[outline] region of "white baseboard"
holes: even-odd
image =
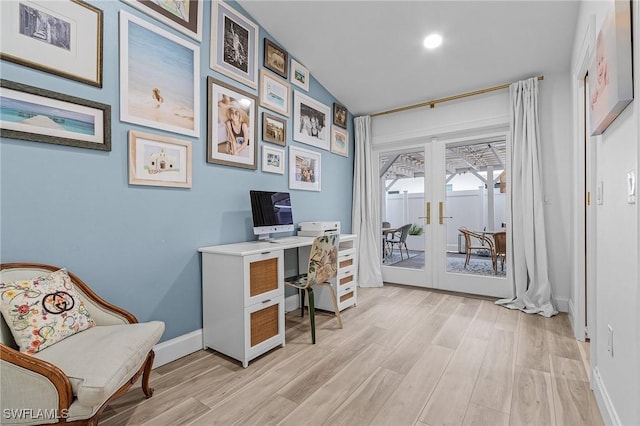
[[[159,343],[154,347],[155,357],[153,368],[156,368],[185,356],[197,351],[203,349],[203,339],[202,328],[189,333],[182,335],[170,340]]]
[[[295,295],[292,295],[285,298],[285,312],[290,312],[300,308],[299,299],[299,297],[296,293]]]
[[[621,423],[614,406],[609,396],[598,370],[597,366],[594,367],[591,375],[592,379],[592,384],[595,398],[605,425],[610,425],[619,426]]]
[[[569,300],[566,298],[552,298],[555,303],[556,308],[561,312],[569,312]]]

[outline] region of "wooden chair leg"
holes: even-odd
[[[149,386],[150,375],[152,368],[155,356],[154,350],[151,350],[148,355],[145,365],[142,377],[142,389],[146,398],[150,398],[154,393],[154,389]]]
[[[316,343],[315,328],[315,313],[314,298],[314,294],[313,290],[310,286],[307,291],[308,295],[309,303],[309,313],[311,326],[312,342],[314,344]]]
[[[466,268],[468,265],[470,258],[470,254],[471,254],[469,250],[467,249],[466,253],[466,257],[464,267]]]

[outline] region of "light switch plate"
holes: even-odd
[[[636,181],[635,170],[632,170],[627,173],[627,197],[628,195],[627,202],[630,204],[634,204],[636,201]]]
[[[603,181],[599,181],[596,188],[596,204],[598,205],[602,205],[603,203]]]

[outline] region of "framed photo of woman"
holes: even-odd
[[[208,92],[208,117],[207,162],[217,164],[253,169],[257,169],[257,130],[258,112],[256,96],[224,83],[209,76],[207,80]]]

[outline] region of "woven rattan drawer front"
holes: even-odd
[[[250,314],[251,344],[252,347],[257,345],[279,334],[279,307],[277,304],[257,311]]]
[[[278,258],[272,258],[264,260],[251,262],[250,267],[249,288],[250,298],[270,291],[277,290],[279,285],[278,278]]]
[[[353,298],[354,296],[354,292],[352,291],[350,291],[340,296],[339,299],[340,303],[341,303]]]
[[[354,259],[352,258],[347,258],[345,259],[340,261],[339,263],[339,267],[340,269],[352,266],[354,263]]]

